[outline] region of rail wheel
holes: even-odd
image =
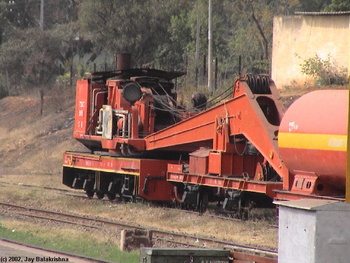
[[[98,192],[97,190],[96,195],[98,199],[103,199],[105,194],[103,192],[99,191]]]
[[[111,201],[115,200],[116,198],[116,194],[111,193],[107,193],[107,198]]]
[[[185,209],[184,208],[184,197],[185,199],[184,193],[182,187],[178,186],[174,186],[173,191],[173,200],[175,208]]]
[[[94,191],[90,190],[88,190],[87,189],[86,194],[88,198],[93,198],[94,194]]]
[[[202,214],[206,212],[208,208],[209,199],[208,194],[208,192],[204,191],[203,192],[199,194],[198,207],[199,213]]]

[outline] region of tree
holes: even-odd
[[[306,12],[319,12],[324,10],[324,8],[330,4],[332,0],[310,0],[304,1],[300,0],[300,10],[297,11]]]
[[[58,57],[60,41],[52,36],[47,32],[35,29],[30,29],[26,30],[17,30],[7,42],[3,44],[0,52],[1,62],[1,70],[9,72],[11,80],[16,81],[20,81],[24,78],[27,85],[32,86],[32,85],[39,86],[43,85],[48,82],[54,73],[57,73],[57,67],[54,62],[54,58]]]
[[[4,15],[9,23],[15,28],[23,29],[35,27],[39,26],[41,0],[1,0],[1,4],[6,6],[6,11]],[[62,0],[58,1],[54,0],[44,0],[44,20],[45,28],[48,29],[52,28],[56,24],[68,23],[68,22],[77,20],[77,14],[78,0]]]
[[[150,1],[120,0],[116,1],[100,0],[86,0],[80,4],[79,18],[84,30],[92,35],[91,39],[99,49],[105,49],[112,54],[124,52],[131,52],[135,63],[139,65],[147,64],[148,65],[155,63],[159,53],[159,47],[170,40],[168,29],[170,22],[172,16],[188,5],[187,1],[149,0]]]
[[[45,0],[44,17],[44,32],[39,32],[40,0],[0,0],[0,78],[3,82],[4,76],[8,75],[13,82],[41,85],[54,80],[59,71],[59,64],[64,65],[66,70],[73,65],[73,59],[77,54],[81,57],[90,52],[97,56],[102,51],[114,57],[117,53],[130,52],[134,61],[134,66],[154,67],[172,70],[187,70],[190,81],[194,80],[199,68],[203,69],[201,73],[204,77],[204,57],[207,53],[208,0],[62,0]],[[213,0],[213,56],[217,58],[219,71],[223,78],[237,75],[240,65],[243,73],[269,73],[271,54],[273,19],[274,15],[289,15],[297,11],[320,11],[326,7],[333,11],[348,9],[348,1],[340,0],[244,0],[240,1],[224,0]],[[241,55],[243,63],[238,62]],[[195,53],[199,46],[199,53]]]
[[[324,11],[331,12],[346,11],[350,11],[350,1],[346,0],[332,0],[331,3],[324,8]]]
[[[237,10],[232,15],[230,19],[230,24],[232,25],[230,43],[230,53],[234,54],[232,63],[236,66],[238,73],[238,57],[242,56],[242,73],[268,73],[269,71],[268,64],[271,52],[272,26],[273,13],[266,1],[262,0],[254,1],[246,0],[244,1],[235,1],[230,7],[231,10]]]
[[[2,44],[3,40],[3,35],[7,27],[7,21],[5,17],[6,11],[6,2],[2,1],[0,3],[0,45]]]
[[[57,75],[63,72],[60,65],[71,64],[73,56],[80,51],[86,51],[85,47],[86,43],[83,38],[77,39],[80,30],[77,23],[73,21],[77,20],[77,6],[79,2],[76,0],[45,0],[45,31],[40,31],[38,23],[40,8],[40,1],[36,0],[2,0],[0,3],[0,37],[2,37],[0,52],[0,77],[3,83],[5,78],[7,87],[9,82],[12,87],[24,86],[28,88],[35,86],[42,86],[54,81]]]
[[[226,1],[226,11],[230,16],[227,22],[228,26],[228,31],[227,38],[230,56],[230,66],[237,75],[239,63],[239,57],[241,57],[241,73],[262,73],[269,74],[272,48],[272,41],[273,19],[275,15],[290,15],[301,8],[300,0],[244,0],[242,1]]]
[[[12,26],[18,28],[23,29],[31,27],[38,25],[40,10],[40,1],[28,0],[13,0],[11,1],[5,1],[7,6],[6,13],[6,18]]]
[[[83,39],[76,39],[78,29],[78,25],[73,22],[69,24],[56,26],[55,29],[42,31],[38,28],[34,28],[23,30],[18,29],[13,31],[10,38],[6,42],[1,45],[0,54],[0,71],[3,75],[7,74],[11,80],[13,86],[19,86],[23,85],[27,88],[47,85],[50,81],[54,81],[57,75],[62,73],[60,70],[60,64],[67,64],[71,65],[73,56],[81,50],[85,54],[84,47],[86,44]]]
[[[205,57],[208,52],[208,1],[197,0],[192,2],[190,8],[183,10],[172,17],[171,24],[169,31],[171,36],[170,37],[172,41],[167,52],[172,53],[173,57],[172,61],[176,61],[179,65],[184,63],[187,70],[189,79],[198,81],[199,76],[203,83],[207,82],[204,75],[206,70],[202,64],[207,63]],[[225,9],[225,1],[213,0],[212,21],[213,55],[222,64],[225,58],[229,56],[227,45],[227,12]]]

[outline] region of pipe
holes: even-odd
[[[117,55],[116,62],[116,70],[123,70],[130,69],[131,67],[131,53],[125,53]]]

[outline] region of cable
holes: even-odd
[[[235,133],[233,136],[234,143],[234,147],[236,152],[239,156],[243,156],[245,154],[247,147],[248,143],[247,145],[247,140],[245,140],[245,146],[242,152],[240,153],[237,148],[236,135]]]
[[[186,110],[183,110],[170,105],[170,104],[161,99],[162,96],[165,96],[169,102],[170,101],[175,105],[178,103],[169,94],[166,90],[161,83],[157,82],[158,87],[160,87],[164,93],[164,95],[159,94],[159,92],[154,88],[156,87],[151,87],[152,92],[152,96],[154,99],[161,107],[158,107],[154,106],[154,109],[159,111],[171,113],[174,117],[178,117],[176,118],[182,119],[185,113],[188,112],[195,111],[198,109],[193,107]],[[231,96],[232,92],[233,86],[230,86],[230,87],[219,94],[215,97],[203,104],[196,106],[199,108],[207,106],[207,108],[209,108],[223,100],[224,100]],[[138,82],[137,84],[141,87],[141,86]],[[176,122],[175,118],[173,122]]]

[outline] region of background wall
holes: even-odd
[[[322,59],[326,59],[329,55],[333,59],[337,66],[348,68],[350,67],[350,14],[328,13],[315,13],[308,15],[286,16],[278,16],[274,17],[273,36],[272,65],[272,78],[275,82],[278,88],[293,85],[304,85],[306,82],[311,84],[314,81],[301,72],[301,65],[307,59],[317,55]]]

